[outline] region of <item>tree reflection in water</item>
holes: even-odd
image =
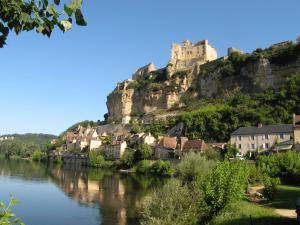
[[[56,185],[69,197],[77,201],[82,205],[88,207],[99,207],[99,212],[101,220],[101,224],[106,225],[133,225],[138,224],[137,217],[137,206],[141,200],[152,188],[162,186],[167,180],[161,178],[140,176],[132,174],[121,174],[110,170],[94,169],[72,165],[65,165],[62,167],[35,163],[24,161],[0,161],[0,175],[5,176],[15,176],[22,179],[29,180],[46,180]]]

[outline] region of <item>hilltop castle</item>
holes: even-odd
[[[187,40],[182,43],[183,44],[177,44],[175,42],[172,46],[172,51],[169,69],[170,73],[175,72],[181,70],[185,70],[189,68],[191,68],[197,65],[201,65],[206,63],[217,59],[217,51],[213,46],[208,43],[208,40],[204,40],[200,41],[195,44],[188,40]]]

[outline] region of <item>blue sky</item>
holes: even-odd
[[[88,27],[76,27],[65,34],[55,31],[50,39],[39,35],[34,32],[24,33],[18,36],[10,35],[6,47],[0,50],[0,94],[1,98],[0,115],[0,134],[36,132],[58,134],[74,123],[84,120],[93,120],[102,119],[106,109],[106,97],[114,88],[117,82],[129,78],[135,69],[152,61],[159,67],[165,66],[170,58],[170,49],[172,42],[180,42],[185,39],[195,41],[206,39],[217,49],[220,57],[225,54],[228,47],[236,47],[248,52],[260,47],[266,47],[272,44],[286,40],[295,40],[300,34],[299,28],[300,18],[299,10],[300,0],[253,0],[249,1],[233,0],[211,0],[207,1],[197,0],[154,0],[150,1],[142,0],[111,0],[107,1],[91,0],[85,0],[83,10],[88,23]]]

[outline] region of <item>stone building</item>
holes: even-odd
[[[167,159],[174,158],[175,156],[176,151],[177,147],[177,138],[175,137],[163,137],[160,141],[158,145],[155,150],[155,158],[158,159]]]
[[[174,72],[182,70],[185,70],[194,67],[194,66],[204,64],[210,61],[217,59],[217,50],[212,46],[208,43],[208,40],[205,40],[198,42],[195,44],[188,40],[187,40],[182,43],[183,44],[178,44],[174,43],[172,46],[172,53],[170,62],[171,66],[171,71]]]
[[[293,117],[293,121],[294,133],[294,139],[295,149],[300,150],[300,115],[295,115],[294,113]]]
[[[275,144],[285,142],[293,139],[294,133],[293,124],[288,124],[272,125],[262,126],[261,124],[257,127],[242,127],[238,129],[231,134],[230,143],[236,146],[241,154],[244,155],[248,152],[262,151],[266,151],[271,149]]]
[[[150,74],[151,72],[156,71],[156,68],[154,64],[152,63],[149,64],[136,70],[132,77],[132,80],[146,79]]]
[[[126,141],[114,141],[113,143],[104,147],[103,149],[105,156],[106,159],[111,160],[116,160],[121,158],[124,154],[126,150],[127,146],[127,145]]]

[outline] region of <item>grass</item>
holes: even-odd
[[[269,207],[273,208],[286,209],[295,209],[296,201],[300,196],[300,187],[294,186],[280,185],[277,193],[274,200],[272,201],[270,201],[262,202],[263,205]]]
[[[290,225],[295,225],[297,224],[295,219],[285,218],[281,217],[275,213],[274,209],[265,207],[255,203],[251,203],[244,200],[245,201],[239,201],[231,204],[224,208],[219,214],[219,215],[212,219],[207,225],[251,225],[250,214],[252,218],[252,224],[255,225],[283,225],[281,224]]]

